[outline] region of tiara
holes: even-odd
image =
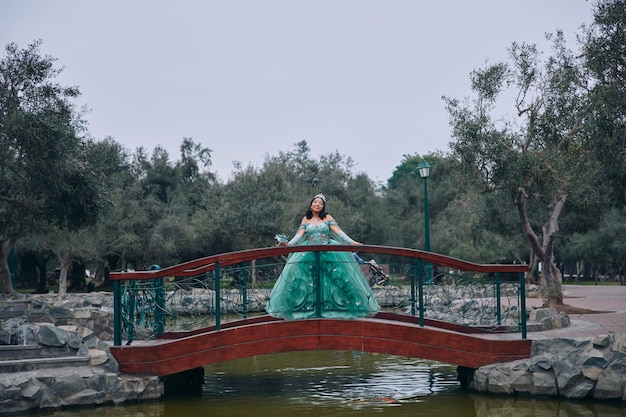
[[[317,198],[321,198],[325,203],[326,198],[325,197],[322,193],[320,193],[316,195],[315,194],[314,199]]]

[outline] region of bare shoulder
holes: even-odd
[[[330,214],[326,214],[325,219],[324,217],[324,221],[335,221],[334,217]]]

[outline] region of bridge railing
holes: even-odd
[[[264,248],[213,255],[158,270],[111,273],[110,278],[114,283],[114,345],[120,346],[124,337],[129,345],[135,339],[151,339],[166,334],[213,326],[219,331],[223,323],[265,314],[265,305],[290,253],[297,252],[313,252],[317,254],[330,250],[328,245],[310,246],[289,246]],[[422,327],[428,319],[488,331],[520,332],[522,338],[526,338],[525,273],[528,269],[526,265],[476,264],[437,254],[413,249],[368,245],[359,246],[333,245],[332,251],[357,251],[362,261],[361,268],[382,310],[416,317]]]

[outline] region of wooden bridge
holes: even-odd
[[[408,249],[372,246],[359,247],[359,252],[387,256],[396,264],[400,255],[416,268],[391,267],[408,289],[404,313],[380,312],[375,317],[358,319],[335,319],[315,318],[304,320],[282,320],[263,315],[250,318],[245,316],[223,323],[220,318],[227,267],[251,260],[278,256],[304,248],[296,247],[267,248],[217,255],[168,268],[137,272],[111,274],[115,284],[115,346],[110,348],[122,372],[167,376],[198,368],[208,364],[257,355],[283,352],[313,350],[345,350],[387,354],[432,360],[474,369],[487,364],[530,357],[531,341],[526,339],[525,329],[524,276],[526,265],[478,265],[432,253]],[[210,271],[214,274],[204,279],[212,283],[213,304],[216,325],[193,330],[165,329],[165,321],[159,321],[159,311],[167,310],[164,292],[160,295],[154,280],[170,277],[203,277]],[[157,294],[144,304],[153,309],[155,335],[148,340],[129,340],[126,346],[121,345],[122,329],[131,329],[132,321],[150,314],[128,309],[128,298],[136,304],[139,292],[124,299],[122,282],[127,281],[126,287],[134,291],[136,287],[129,283],[139,281],[150,282]],[[493,310],[495,325],[485,326],[486,316],[478,316],[476,324],[458,323],[427,317],[436,301],[451,287],[457,289],[467,285],[472,287],[472,296],[460,295],[458,300],[446,300],[442,305],[458,305],[452,313],[467,316],[470,306],[480,314]],[[504,325],[503,311],[515,310],[522,338],[516,340],[486,336],[488,332],[512,331]],[[505,285],[518,289],[515,308],[500,305]],[[245,304],[237,308],[239,312],[246,310],[252,290],[249,280],[239,289]],[[501,282],[500,273],[515,273],[520,280],[507,285]],[[479,293],[475,287],[481,274],[494,278]],[[428,276],[429,268],[437,267],[443,277]],[[326,251],[327,245],[307,247],[306,251]],[[354,250],[353,246],[341,245],[332,250]],[[243,269],[258,275],[257,265]],[[492,294],[490,304],[485,304],[486,294]],[[242,269],[238,269],[235,274],[239,283]],[[438,297],[427,298],[429,293]]]

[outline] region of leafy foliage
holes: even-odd
[[[85,153],[88,142],[82,135],[84,123],[71,101],[79,95],[77,87],[64,87],[52,81],[61,71],[54,67],[54,59],[47,56],[42,57],[39,52],[41,41],[37,41],[21,50],[14,42],[6,46],[6,55],[0,62],[0,145],[0,242],[2,261],[0,268],[0,279],[6,292],[12,291],[6,261],[7,251],[11,249],[17,239],[28,233],[41,230],[51,226],[69,230],[76,230],[85,225],[95,224],[103,210],[101,176],[85,160]]]

